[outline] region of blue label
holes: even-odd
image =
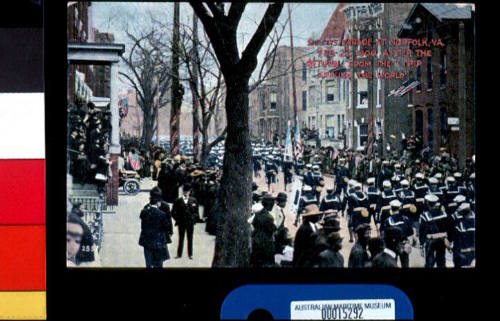
[[[313,320],[332,319],[380,319],[413,320],[414,316],[412,304],[406,294],[394,286],[366,284],[350,285],[338,285],[334,284],[322,285],[288,285],[247,285],[236,288],[226,298],[223,303],[220,316],[221,320],[246,320],[253,311],[260,309],[270,312],[275,319],[309,319]]]

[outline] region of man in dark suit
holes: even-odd
[[[199,216],[197,199],[190,197],[191,189],[191,185],[187,183],[183,185],[183,195],[174,202],[172,209],[172,215],[178,227],[179,237],[178,249],[176,258],[180,258],[182,256],[184,237],[187,233],[187,243],[189,259],[192,259],[193,253],[193,236],[194,226]]]
[[[401,242],[403,238],[403,233],[400,228],[396,227],[388,227],[384,232],[384,239],[385,247],[383,251],[376,255],[372,262],[372,267],[377,268],[397,268],[397,257],[401,250]]]
[[[170,243],[170,237],[172,234],[172,227],[170,218],[164,211],[164,206],[162,206],[162,200],[161,191],[157,186],[150,191],[150,203],[145,206],[140,215],[141,223],[141,232],[138,244],[144,247],[145,260],[147,268],[159,268],[163,267],[163,261],[164,261],[170,258],[168,251],[167,243]]]
[[[305,213],[302,214],[303,220],[301,225],[296,233],[294,243],[293,266],[296,267],[311,267],[315,259],[315,248],[318,242],[319,232],[316,224],[319,220],[321,213],[316,204],[312,204],[305,207]]]

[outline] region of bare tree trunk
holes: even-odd
[[[170,129],[170,145],[171,155],[175,155],[179,153],[180,123],[180,111],[182,103],[182,99],[184,92],[182,86],[179,81],[179,19],[180,7],[178,2],[174,2],[174,23],[173,34],[172,57],[172,78],[171,97],[172,95],[171,104]]]
[[[247,221],[250,215],[252,174],[251,161],[251,147],[249,137],[249,128],[248,119],[249,115],[248,104],[248,79],[242,78],[227,80],[228,85],[225,106],[231,106],[226,108],[227,122],[233,126],[228,126],[225,143],[224,168],[221,184],[221,195],[220,199],[221,211],[216,239],[216,245],[213,265],[221,267],[244,267],[249,265],[250,253],[250,243],[251,237],[250,228]]]

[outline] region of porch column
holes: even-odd
[[[118,80],[118,63],[111,63],[110,70],[110,100],[111,122],[111,142],[109,152],[110,152],[111,170],[111,180],[108,184],[108,199],[107,201],[109,205],[118,205],[118,191],[119,183],[118,162],[118,158],[121,153],[121,150],[119,134],[120,130],[119,123],[118,94],[117,82]]]

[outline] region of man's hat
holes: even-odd
[[[462,176],[463,175],[459,172],[455,172],[453,175],[456,179],[460,179]]]
[[[366,230],[371,230],[371,228],[369,224],[363,223],[361,224],[360,224],[355,228],[355,232],[358,234],[362,234],[365,233]]]
[[[401,166],[401,164],[397,163],[393,166],[396,168],[400,168]]]
[[[192,172],[190,174],[191,177],[197,177],[203,175],[203,171],[197,169]]]
[[[375,178],[373,177],[371,177],[367,179],[367,183],[368,185],[375,184]]]
[[[326,189],[327,193],[330,193],[334,191],[334,188],[332,187],[327,187]]]
[[[340,224],[338,218],[335,216],[328,216],[330,217],[326,217],[323,224],[323,230],[325,230],[325,232],[336,232],[340,231]]]
[[[269,205],[274,204],[275,199],[269,194],[265,194],[262,198],[262,204],[265,205]]]
[[[408,187],[409,185],[409,181],[405,179],[401,181],[400,184],[401,186],[405,186]]]
[[[356,182],[355,187],[354,185],[355,190],[360,191],[362,188],[362,184],[358,182]]]
[[[429,179],[429,183],[432,184],[438,184],[438,179],[436,177],[432,177],[430,178]]]
[[[276,201],[281,202],[285,202],[287,201],[287,197],[286,193],[282,192],[280,192],[276,197]]]
[[[308,163],[307,165],[306,163],[306,168],[312,168],[312,164]]]
[[[311,186],[307,185],[304,185],[302,189],[304,192],[307,192],[312,190]]]
[[[459,206],[457,210],[459,214],[460,213],[465,212],[470,210],[470,205],[471,204],[463,202],[465,203],[463,203]]]
[[[323,187],[325,184],[324,180],[320,180],[318,183],[318,185]]]
[[[435,174],[434,177],[439,180],[440,179],[442,178],[442,174],[439,172]]]
[[[318,170],[321,168],[317,165],[313,165],[315,166],[312,166],[313,170]]]
[[[402,230],[398,227],[392,226],[388,226],[384,231],[384,238],[385,242],[399,242],[403,239],[403,235]]]
[[[453,202],[458,204],[462,203],[466,201],[466,197],[460,194],[454,197]]]
[[[157,186],[156,186],[152,188],[150,192],[150,199],[155,202],[160,201],[162,200],[162,196],[161,189]]]
[[[456,182],[456,179],[452,176],[450,176],[446,178],[446,181],[452,183]]]
[[[394,209],[398,209],[400,208],[402,204],[399,200],[395,199],[396,200],[392,200],[390,203],[390,207]]]
[[[438,202],[439,200],[439,199],[436,195],[432,194],[428,194],[424,196],[425,201],[426,201],[432,204]]]
[[[187,183],[186,182],[183,186],[183,191],[186,192],[191,190],[192,188],[191,184]]]
[[[181,161],[181,157],[178,153],[177,155],[175,155],[173,159],[175,160],[173,161],[180,162]]]
[[[348,180],[348,185],[351,186],[355,186],[356,182],[357,181],[353,179],[349,179],[351,180]]]
[[[424,179],[424,177],[423,173],[420,173],[420,172],[416,174],[415,177],[415,178],[420,179]]]
[[[384,160],[382,163],[382,165],[389,165],[389,161],[388,160]]]
[[[383,183],[383,187],[387,187],[390,188],[391,186],[391,182],[388,180],[384,180]]]
[[[311,205],[307,205],[304,209],[304,212],[300,215],[303,217],[305,217],[317,215],[321,215],[322,213],[319,208],[316,204],[309,204]]]

